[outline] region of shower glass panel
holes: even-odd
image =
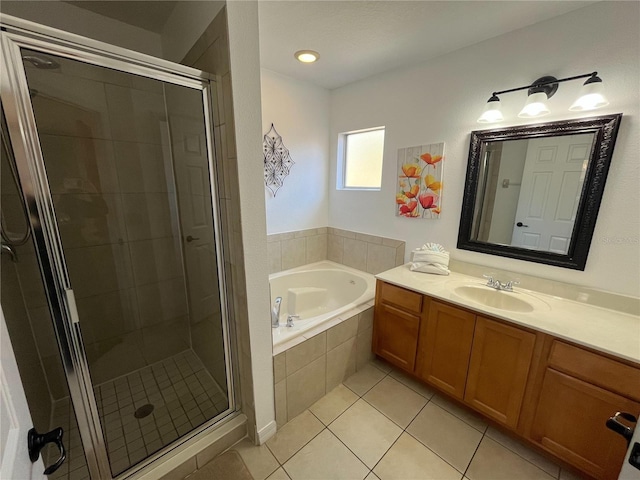
[[[70,282],[75,295],[86,356],[112,474],[117,475],[230,408],[213,212],[203,91],[57,56],[23,49],[22,56],[47,177]]]
[[[34,427],[40,433],[45,433],[59,427],[63,428],[67,459],[49,479],[68,478],[72,472],[75,479],[89,478],[75,413],[70,404],[70,396],[44,287],[39,268],[29,223],[24,207],[12,153],[4,126],[1,138],[0,163],[0,205],[2,254],[0,258],[0,301],[25,392]],[[53,465],[59,456],[58,449],[50,445],[43,450],[42,456],[45,466]]]

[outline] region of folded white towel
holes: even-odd
[[[420,262],[411,262],[410,265],[410,270],[413,271],[441,275],[449,275],[450,273],[449,269],[445,266],[440,264],[435,264]]]
[[[440,244],[430,242],[423,245],[422,250],[438,251],[439,252],[446,253],[446,251],[444,247]]]
[[[412,262],[409,270],[421,272],[444,275],[449,275],[448,267],[450,255],[444,248],[442,245],[434,243],[426,243],[422,247],[412,251]]]
[[[418,262],[437,263],[448,267],[449,261],[449,252],[423,251],[417,250],[419,251],[413,251],[412,262]]]

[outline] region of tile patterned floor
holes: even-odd
[[[103,429],[105,434],[111,467],[114,476],[122,472],[228,408],[227,397],[210,375],[193,351],[189,350],[94,388],[95,395]],[[65,441],[68,451],[68,460],[49,479],[82,480],[89,478],[76,421],[67,398],[55,403],[52,421],[52,426],[62,426],[65,430]],[[134,415],[137,409],[148,404],[154,405],[153,413],[138,419]],[[48,450],[49,463],[57,459],[57,451]]]
[[[232,448],[238,451],[256,480],[325,480],[329,479],[404,480],[412,479],[491,480],[509,479],[536,480],[570,480],[579,478],[487,424],[482,418],[438,395],[432,390],[380,361],[376,360],[340,385],[304,412],[282,427],[264,446],[254,446],[246,439]]]

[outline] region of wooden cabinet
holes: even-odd
[[[517,426],[530,368],[536,337],[534,333],[530,332],[482,317],[477,317],[464,399],[467,404],[497,421],[513,429]]]
[[[531,439],[559,457],[599,479],[617,479],[626,450],[626,442],[622,437],[607,429],[604,422],[617,411],[626,411],[636,415],[640,412],[640,404],[619,395],[549,368],[545,372],[531,432]]]
[[[504,426],[548,453],[572,465],[596,479],[612,480],[617,478],[626,450],[626,440],[606,428],[606,420],[620,410],[640,417],[640,366],[572,344],[540,332],[536,333],[501,320],[490,319],[397,286],[378,281],[373,336],[373,349],[378,355]]]
[[[618,411],[626,411],[637,417],[640,415],[640,368],[595,352],[547,336],[549,346],[547,355],[542,359],[536,387],[531,400],[531,418],[524,432],[529,439],[560,458],[598,479],[608,480],[617,478],[627,448],[626,441],[619,435],[608,429],[605,424],[606,420]]]
[[[392,285],[378,281],[377,285],[373,340],[373,351],[391,363],[409,372],[414,370],[420,323],[420,313],[422,308],[423,296],[414,292]]]
[[[473,337],[475,321],[475,314],[435,301],[431,301],[427,315],[420,330],[419,349],[415,374],[447,393],[459,399],[463,399]]]

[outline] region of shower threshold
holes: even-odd
[[[205,368],[201,361],[192,350],[186,350],[171,357],[95,387],[94,391],[103,430],[112,473],[116,476],[227,409],[228,405],[227,396]],[[68,452],[67,461],[48,479],[79,480],[90,479],[77,425],[69,400],[65,398],[54,403],[52,415],[52,425],[62,426],[65,432],[65,443]],[[57,450],[51,448],[49,463],[57,458]]]

